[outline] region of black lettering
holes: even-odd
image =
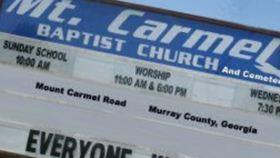
[[[40,149],[40,153],[44,155],[45,155],[50,145],[51,141],[53,138],[53,134],[48,134],[46,139],[46,132],[41,132],[41,136]]]
[[[249,95],[253,98],[257,98],[258,93],[259,91],[255,89],[251,89],[251,95]]]
[[[157,113],[158,109],[156,106],[152,106],[152,104],[149,108],[149,112]]]
[[[279,115],[280,111],[280,107],[278,107],[280,106],[276,107],[276,111],[275,114],[278,115]]]
[[[114,151],[114,146],[113,145],[109,145],[107,151],[107,153],[106,158],[119,158],[121,149],[120,147],[116,147],[116,151]]]
[[[280,95],[278,93],[274,93],[260,90],[255,89],[251,89],[251,95],[249,95],[253,98],[256,98],[269,101],[276,102],[280,102]]]
[[[75,139],[71,137],[66,137],[64,145],[62,154],[61,158],[66,158],[68,154],[68,158],[74,158],[74,152],[77,146],[77,144],[76,139]]]
[[[4,41],[3,49],[7,49],[9,46],[9,41]]]
[[[121,158],[127,158],[127,155],[131,155],[132,154],[132,150],[130,149],[123,148],[121,156]]]
[[[109,97],[108,96],[104,96],[103,101],[103,102],[108,103],[112,104],[111,103],[111,101]]]
[[[38,47],[37,49],[36,56],[37,56],[50,59],[61,61],[66,62],[68,61],[66,57],[66,53],[62,52],[59,52],[55,50],[51,50],[44,48]]]
[[[62,145],[61,140],[65,139],[64,138],[64,136],[62,135],[56,134],[54,137],[53,144],[50,155],[56,157],[60,157],[60,153],[61,154],[58,150],[62,148]]]
[[[82,139],[80,142],[80,158],[85,158],[86,155],[88,151],[90,146],[91,146],[92,142],[86,142],[86,145],[85,143]]]
[[[91,154],[90,158],[98,158],[96,157],[95,157],[97,153],[98,149],[99,151],[99,158],[104,158],[105,154],[105,149],[104,145],[100,143],[97,143],[92,147]]]
[[[36,153],[36,148],[33,147],[34,144],[37,144],[37,139],[35,139],[35,136],[39,136],[40,132],[41,131],[31,129],[29,132],[28,140],[27,143],[26,150],[27,152],[31,152]]]
[[[37,50],[36,54],[35,52],[36,56],[40,56],[41,52],[41,47],[38,47]]]
[[[152,154],[152,158],[169,158],[162,155]]]
[[[136,68],[135,75],[139,75],[139,77],[142,73],[143,69],[140,67],[136,66]]]
[[[38,89],[44,90],[44,83],[37,82],[35,88]]]
[[[166,81],[167,79],[171,77],[171,73],[170,72],[162,71],[155,69],[154,69],[143,67],[136,66],[135,71],[135,75],[142,76],[150,78],[158,79]]]

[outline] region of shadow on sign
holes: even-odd
[[[31,158],[31,157],[20,155],[8,152],[0,151],[0,158]],[[3,0],[0,0],[1,1]]]
[[[2,10],[2,8],[3,0],[0,0],[0,11]],[[1,12],[0,12],[0,13],[1,13]]]

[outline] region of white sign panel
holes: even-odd
[[[34,49],[41,49],[41,47],[46,47],[56,49],[56,52],[65,52],[65,62],[53,59],[49,60],[49,68],[42,71],[66,77],[115,87],[158,96],[172,98],[177,100],[194,101],[200,103],[209,104],[228,108],[239,109],[245,111],[263,114],[274,117],[280,117],[280,104],[277,98],[280,94],[279,89],[274,89],[260,85],[252,84],[246,84],[242,82],[231,80],[226,81],[220,78],[209,79],[208,77],[190,72],[182,71],[169,67],[163,67],[156,64],[150,64],[118,57],[113,57],[109,55],[103,55],[99,53],[95,54],[87,54],[88,51],[46,42],[43,43],[38,41],[5,34],[0,35],[0,45],[8,42],[4,39],[9,39],[12,41],[22,42],[29,45]],[[25,68],[30,68],[29,63],[33,61],[43,64],[45,62],[41,62],[47,56],[37,56],[36,53],[31,54],[26,58],[21,58],[22,53],[15,50],[2,50],[0,61],[15,65],[19,65]],[[37,66],[36,69],[43,70]],[[23,65],[21,63],[29,64]]]
[[[96,157],[101,158],[190,158],[190,157],[183,155],[170,154],[166,152],[162,151],[161,152],[154,150],[152,150],[147,147],[143,147],[135,145],[130,145],[123,143],[118,142],[110,141],[106,139],[81,136],[83,135],[76,133],[73,135],[68,135],[63,132],[54,129],[50,130],[41,129],[20,125],[14,124],[10,122],[5,122],[0,125],[0,149],[13,153],[29,156],[36,157],[43,157],[78,158],[92,158]]]
[[[124,116],[140,118],[149,121],[181,128],[182,130],[187,129],[192,129],[225,136],[243,140],[244,139],[252,142],[256,141],[278,145],[280,144],[280,140],[275,139],[280,131],[278,124],[279,119],[241,111],[227,108],[223,108],[201,104],[195,102],[177,101],[167,98],[156,97],[141,93],[132,93],[126,90],[112,88],[92,83],[86,83],[69,79],[58,77],[40,72],[34,72],[27,70],[5,66],[1,66],[0,72],[3,76],[0,80],[0,92],[26,98],[45,101],[58,104],[62,104],[64,108],[76,107],[82,109],[86,109],[92,111],[100,111],[111,112]],[[16,83],[23,83],[21,84],[14,84]]]
[[[96,143],[93,138],[105,138],[114,142],[123,142],[120,144],[126,144],[137,145],[133,147],[143,147],[146,149],[160,149],[158,150],[149,150],[157,153],[161,155],[173,155],[172,153],[179,155],[187,155],[192,158],[224,158],[247,157],[251,156],[255,158],[275,158],[280,154],[279,145],[275,143],[262,141],[257,140],[255,136],[248,134],[243,138],[233,136],[219,133],[204,129],[200,129],[193,127],[184,127],[181,125],[168,125],[156,120],[152,121],[148,119],[137,117],[128,117],[122,113],[112,112],[106,112],[69,107],[65,107],[65,105],[52,102],[47,102],[20,96],[1,94],[0,98],[6,105],[0,104],[0,117],[1,123],[0,138],[0,148],[7,151],[25,153],[26,149],[28,132],[30,129],[46,131],[46,133],[61,134],[72,137],[80,136],[81,140],[91,140]],[[262,128],[258,128],[258,134],[264,133],[267,138],[270,137],[268,132]],[[237,122],[234,118],[238,117],[246,118],[236,112],[232,115],[226,114]],[[274,125],[264,128],[273,129],[278,126],[265,120],[263,124],[272,124]],[[36,151],[41,150],[37,143],[32,143],[32,148],[36,148]],[[273,139],[277,140],[277,135],[275,134]],[[38,140],[40,137],[36,136],[34,139]],[[21,127],[19,130],[18,125]]]

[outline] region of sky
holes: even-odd
[[[222,20],[229,21],[250,26],[269,29],[272,30],[280,31],[280,0],[122,0],[125,1],[161,8],[183,12],[206,17],[209,17]]]

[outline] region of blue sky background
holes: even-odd
[[[125,1],[151,6],[188,13],[203,16],[224,20],[256,27],[259,27],[273,30],[280,31],[280,0],[122,0]]]

